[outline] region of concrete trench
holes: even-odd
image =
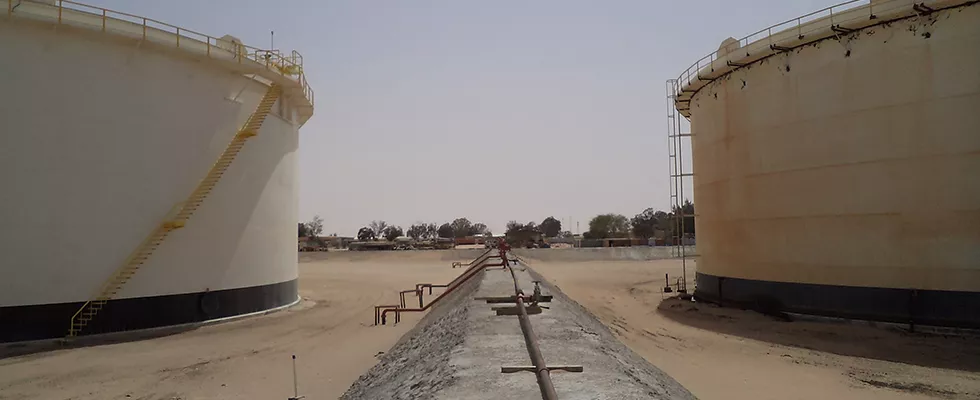
[[[492,269],[480,273],[435,307],[383,357],[378,364],[358,379],[341,398],[351,399],[540,399],[541,393],[534,372],[500,373],[500,366],[532,365],[517,316],[497,316],[491,307],[496,306],[473,298],[514,295],[514,283],[508,270]],[[542,292],[555,296],[542,313],[529,316],[547,365],[583,365],[584,373],[552,371],[551,376],[560,399],[694,399],[693,395],[678,383],[618,341],[607,328],[586,310],[548,282],[542,280]],[[521,289],[528,294],[533,292],[533,281],[542,278],[522,264],[515,270]]]

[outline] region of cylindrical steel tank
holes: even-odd
[[[298,300],[295,226],[297,219],[296,154],[299,128],[312,114],[312,95],[297,64],[285,69],[282,59],[299,60],[298,56],[256,51],[227,38],[217,39],[151,21],[154,25],[66,2],[64,10],[50,4],[19,2],[8,10],[4,1],[0,22],[0,222],[0,343],[66,336],[71,318],[168,214],[193,192],[274,82],[284,90],[256,136],[249,140],[185,227],[172,233],[85,329],[85,334],[166,326],[246,314],[292,304]]]
[[[737,43],[725,41],[720,52],[700,62],[680,79],[675,105],[691,122],[698,252],[696,297],[737,304],[774,312],[793,312],[907,323],[980,328],[980,3],[959,1],[884,1],[804,18]]]

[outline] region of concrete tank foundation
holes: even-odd
[[[496,269],[483,272],[445,302],[433,308],[426,317],[382,358],[381,362],[355,382],[342,398],[347,399],[378,398],[407,399],[423,398],[442,399],[521,399],[540,398],[541,394],[534,372],[500,373],[500,367],[531,364],[517,316],[496,316],[489,303],[474,298],[513,295],[513,281],[508,271]],[[549,283],[542,281],[542,292],[555,296],[542,313],[529,316],[547,365],[583,365],[584,373],[553,371],[550,376],[561,399],[680,399],[694,398],[685,388],[622,344],[596,318]],[[522,265],[516,269],[519,284],[526,293],[532,293],[534,280],[543,279]]]

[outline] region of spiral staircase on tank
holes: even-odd
[[[256,108],[242,127],[236,134],[205,176],[186,200],[177,204],[167,216],[137,247],[126,260],[103,284],[95,295],[83,304],[77,312],[72,316],[67,338],[76,337],[87,326],[108,303],[118,295],[124,286],[139,270],[173,231],[182,228],[203,203],[241,151],[250,137],[256,136],[273,106],[282,94],[282,88],[273,82],[269,87]]]

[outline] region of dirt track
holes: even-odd
[[[754,313],[680,301],[661,301],[664,273],[679,276],[679,260],[537,263],[532,260],[531,266],[609,326],[621,341],[677,380],[698,397],[704,399],[905,399],[953,398],[980,399],[980,336],[954,337],[906,333],[896,329],[877,328],[856,324],[796,321],[784,322]]]
[[[406,314],[399,326],[373,327],[373,305],[381,303],[398,303],[397,291],[426,280],[448,282],[459,271],[451,269],[446,252],[401,252],[373,255],[337,252],[305,254],[300,265],[300,292],[305,302],[293,308],[265,316],[204,327],[173,335],[146,340],[73,349],[65,349],[0,359],[0,399],[154,399],[284,399],[292,395],[291,354],[298,356],[300,393],[311,399],[338,398],[357,377],[376,363],[375,355],[390,348],[422,316]]]

